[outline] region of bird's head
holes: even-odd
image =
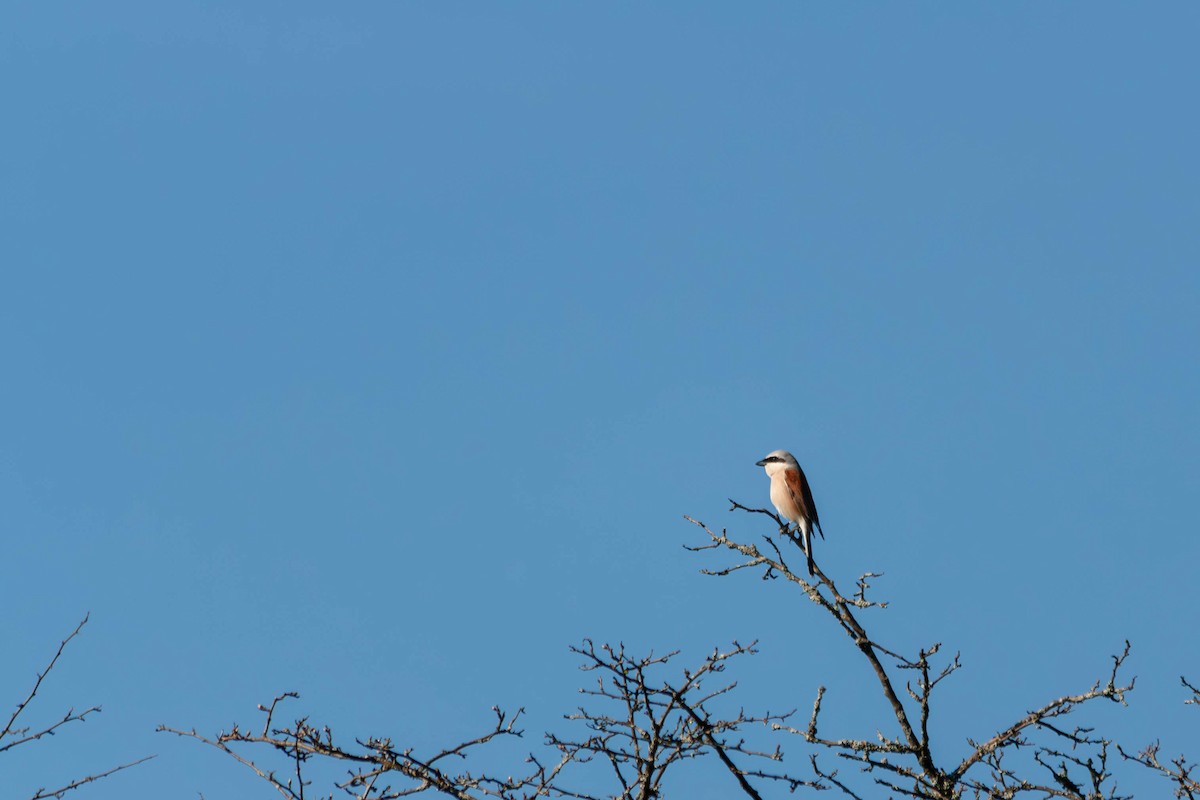
[[[756,463],[757,466],[762,466],[768,475],[772,476],[782,470],[790,467],[794,469],[798,468],[798,462],[787,450],[775,450]]]

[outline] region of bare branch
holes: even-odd
[[[1160,756],[1161,746],[1160,741],[1155,741],[1136,753],[1128,753],[1118,745],[1118,751],[1123,759],[1137,763],[1156,772],[1174,783],[1174,797],[1184,800],[1198,800],[1200,796],[1200,778],[1196,777],[1197,763],[1191,762],[1182,754],[1165,760]],[[1200,691],[1181,675],[1180,680],[1183,687],[1191,693],[1190,697],[1184,701],[1185,705],[1200,705]]]
[[[967,756],[951,774],[954,779],[961,778],[973,766],[998,749],[1019,742],[1024,731],[1034,726],[1054,730],[1047,724],[1048,720],[1071,713],[1077,706],[1098,699],[1104,699],[1125,704],[1125,693],[1133,689],[1135,679],[1124,685],[1117,685],[1117,673],[1129,654],[1130,646],[1126,641],[1123,653],[1113,657],[1114,663],[1108,682],[1103,685],[1098,681],[1087,691],[1079,694],[1060,697],[1027,714],[1021,719],[975,748],[974,752]]]
[[[42,671],[38,673],[33,685],[10,716],[0,734],[0,754],[56,734],[64,726],[74,722],[83,722],[92,714],[100,713],[101,707],[96,705],[77,712],[71,707],[59,719],[41,728],[28,725],[18,727],[17,723],[37,695],[47,677],[55,668],[69,643],[79,635],[90,618],[90,614],[86,614],[69,635],[61,641],[55,653]],[[154,755],[114,767],[106,771],[77,778],[56,789],[39,788],[29,800],[44,800],[48,798],[60,798],[75,789],[150,760]]]
[[[101,712],[101,706],[94,706],[76,714],[73,708],[68,710],[59,720],[31,734],[29,727],[12,729],[9,734],[9,742],[0,746],[0,753],[55,733],[62,726],[70,723],[83,721],[91,714]]]
[[[1123,704],[1134,682],[1118,683],[1117,674],[1128,654],[1128,642],[1123,653],[1114,657],[1110,678],[1085,692],[1064,696],[1032,712],[979,745],[971,741],[972,752],[952,770],[941,769],[935,760],[930,724],[935,689],[962,666],[959,653],[948,661],[934,662],[941,650],[940,643],[920,650],[911,658],[872,639],[857,614],[867,608],[885,608],[887,603],[868,600],[870,581],[880,573],[864,572],[856,582],[856,590],[848,598],[818,566],[809,577],[791,570],[776,539],[765,537],[765,547],[736,541],[723,529],[719,532],[690,517],[684,518],[707,533],[707,543],[687,549],[697,552],[733,552],[738,558],[735,565],[702,570],[706,575],[725,576],[748,569],[761,569],[762,578],[781,578],[795,585],[814,603],[830,615],[873,669],[877,687],[890,707],[899,733],[893,737],[876,730],[875,738],[853,737],[832,738],[818,734],[825,689],[819,688],[808,725],[803,731],[778,722],[772,726],[777,730],[802,736],[806,741],[857,764],[879,786],[896,795],[933,800],[958,800],[964,791],[973,791],[977,797],[1013,798],[1026,793],[1091,800],[1116,798],[1107,764],[1108,741],[1079,728],[1072,730],[1053,724],[1053,720],[1092,700],[1105,699]],[[1007,750],[1032,747],[1032,768],[1046,770],[1049,781],[1020,776],[1003,760]],[[783,520],[766,509],[751,508],[731,500],[731,510],[769,516],[779,528],[779,540],[803,548]],[[854,787],[818,765],[814,755],[812,767],[821,786],[837,788],[853,799],[861,796]],[[1030,733],[1065,741],[1074,749],[1068,752],[1050,743],[1034,744]],[[987,780],[967,775],[977,764],[990,768]],[[898,683],[892,670],[916,672],[910,682]]]
[[[0,742],[14,734],[14,726],[18,719],[36,695],[46,677],[54,668],[66,647],[81,631],[90,618],[90,612],[80,621],[76,627],[60,644],[55,654],[45,668],[38,674],[33,686],[22,701],[18,705],[3,729],[0,733]],[[38,738],[51,730],[47,730],[40,734],[26,737],[20,742],[6,745],[3,750]],[[98,707],[84,712],[76,718],[81,719],[93,710],[99,711]],[[63,720],[59,725],[72,720]]]
[[[77,779],[60,788],[51,791],[41,787],[29,800],[45,800],[49,798],[60,799],[67,793],[75,789],[155,758],[155,756],[151,755],[110,769],[104,772]]]
[[[329,761],[344,761],[353,765],[348,778],[337,786],[363,800],[387,800],[430,791],[465,800],[483,797],[512,798],[544,794],[562,766],[547,768],[531,757],[533,768],[526,776],[501,778],[467,771],[451,773],[438,766],[444,759],[465,760],[473,749],[502,737],[521,737],[523,732],[515,726],[523,711],[510,715],[494,707],[495,722],[487,732],[422,757],[411,748],[397,749],[389,738],[356,739],[352,747],[339,744],[328,727],[317,727],[303,717],[286,727],[273,727],[273,719],[280,701],[299,698],[296,692],[284,692],[268,706],[258,705],[268,720],[261,733],[249,733],[236,725],[214,737],[207,737],[196,732],[160,725],[157,730],[196,740],[223,752],[270,784],[280,796],[292,800],[304,800],[306,788],[312,783],[303,772],[307,762],[314,757]],[[285,778],[234,748],[264,745],[287,757],[291,777]],[[408,780],[404,786],[381,785],[388,775]]]
[[[735,542],[723,531],[719,534],[701,522],[690,517],[684,517],[708,534],[712,543],[749,557],[757,565],[761,565],[800,587],[811,600],[831,615],[867,660],[875,673],[878,684],[890,706],[901,732],[905,747],[917,760],[923,772],[932,780],[936,780],[939,773],[928,748],[924,748],[910,721],[908,712],[895,690],[889,674],[879,658],[879,652],[889,653],[873,643],[854,613],[855,608],[874,606],[864,599],[847,598],[838,590],[834,582],[817,566],[814,571],[815,584],[794,572],[780,559],[773,559],[761,553],[756,547]],[[731,500],[732,509],[765,514],[780,524],[781,533],[803,551],[802,544],[787,534],[787,528],[777,516],[764,509],[753,509]],[[861,597],[865,591],[865,576],[859,583]],[[752,565],[747,562],[738,568]]]

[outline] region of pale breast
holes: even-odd
[[[771,480],[770,498],[780,515],[794,522],[799,522],[802,517],[800,510],[793,501],[791,494],[781,475]]]

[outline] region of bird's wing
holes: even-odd
[[[794,471],[789,469],[784,472],[787,487],[796,505],[824,538],[823,530],[821,528],[816,508],[809,485],[802,469],[798,468]]]

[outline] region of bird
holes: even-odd
[[[780,515],[784,518],[796,524],[801,534],[810,576],[814,574],[811,534],[813,527],[825,538],[820,524],[816,507],[806,476],[793,455],[785,450],[774,450],[755,464],[764,468],[770,479],[770,499]]]

